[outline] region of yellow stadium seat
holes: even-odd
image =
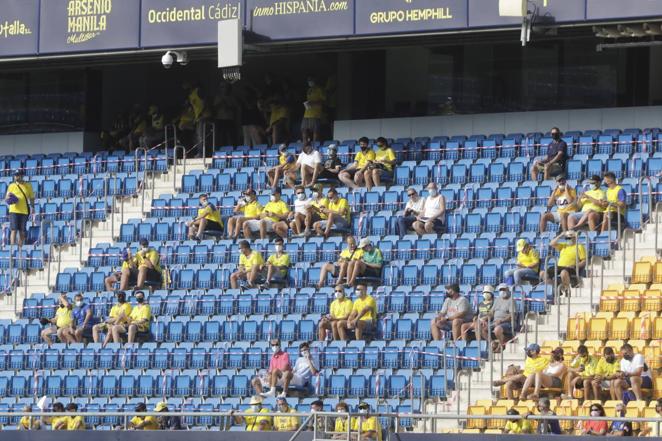
[[[658,283],[662,283],[662,261],[656,261],[654,264],[654,268],[653,283],[657,284]]]
[[[625,289],[630,290],[634,290],[642,292],[648,288],[648,285],[643,283],[632,283]]]
[[[631,320],[639,316],[638,312],[634,311],[620,311],[616,314],[616,318],[625,318],[629,320]]]
[[[662,317],[658,317],[654,319],[653,332],[653,336],[652,338],[657,340],[662,339]]]
[[[636,418],[640,417],[643,413],[646,406],[646,401],[629,401],[626,407],[626,417]],[[639,430],[639,422],[632,422],[633,430]]]
[[[620,300],[621,292],[614,290],[604,290],[601,294],[599,307],[600,311],[618,311],[620,306]]]
[[[643,297],[642,301],[641,310],[645,311],[654,312],[660,312],[662,309],[662,291],[655,289],[650,289],[645,291]]]
[[[560,417],[565,416],[577,416],[577,410],[569,406],[565,406],[562,404],[555,409],[555,413]],[[563,431],[567,431],[573,429],[573,421],[568,420],[559,418],[560,427]]]
[[[504,408],[508,409],[512,408],[515,404],[515,400],[505,399],[499,399],[495,404],[495,406],[502,407],[506,407]]]
[[[654,394],[657,398],[658,397],[662,396],[662,376],[658,376],[653,378],[654,380]]]
[[[623,317],[617,317],[612,320],[608,335],[608,339],[628,339],[630,335],[630,319]]]
[[[620,349],[624,343],[624,341],[622,340],[607,340],[604,346],[612,348],[614,350],[615,354],[619,354],[620,350]]]
[[[467,429],[484,429],[487,425],[487,420],[483,419],[467,419]],[[468,407],[467,412],[468,415],[481,415],[479,416],[487,415],[487,411],[485,407],[477,405],[473,405]]]
[[[610,290],[614,290],[619,292],[620,294],[625,288],[626,290],[626,286],[624,284],[618,283],[614,283],[616,284],[609,284],[606,289]]]
[[[602,346],[603,348],[602,340],[587,340],[584,342],[584,346],[586,346],[588,350],[590,355],[597,356],[601,356],[602,354]]]
[[[481,432],[481,430],[480,429],[466,428],[461,430],[461,433],[466,434],[480,434]]]
[[[653,264],[649,261],[637,261],[634,265],[631,279],[632,283],[651,283],[653,274]]]
[[[627,342],[634,348],[635,353],[643,353],[647,345],[647,341],[645,340],[635,339],[631,339]]]
[[[475,405],[480,406],[482,406],[486,408],[490,408],[494,403],[493,400],[487,399],[479,399],[481,400],[476,400]]]
[[[616,313],[614,312],[608,312],[598,311],[594,316],[594,317],[599,318],[603,318],[609,320],[614,319],[612,318],[616,317]]]
[[[532,413],[536,407],[536,402],[532,400],[522,400],[518,402],[516,406],[512,407],[522,414],[527,412]]]
[[[561,346],[564,351],[564,358],[568,356],[574,356],[577,352],[577,350],[580,344],[580,341],[574,340],[567,340],[563,342],[562,342]]]
[[[567,327],[567,340],[585,340],[587,333],[587,319],[584,314],[579,313],[575,317],[568,318]]]
[[[643,340],[647,340],[652,338],[652,329],[653,321],[650,313],[646,313],[644,312],[638,317],[632,320],[631,324],[630,333],[630,338],[635,339]]]
[[[505,426],[506,420],[502,419],[489,419],[487,426],[489,428],[497,428],[501,429]],[[508,408],[504,406],[498,406],[494,405],[489,410],[489,415],[506,415]]]
[[[652,370],[656,370],[662,367],[662,353],[660,347],[654,346],[645,346],[641,352],[643,353],[647,363]],[[659,394],[655,395],[659,397]]]
[[[592,340],[601,339],[606,339],[608,336],[609,324],[609,320],[605,318],[597,317],[593,317],[589,322],[587,336],[587,338]]]
[[[502,430],[498,429],[486,429],[484,432],[484,434],[502,434],[503,432]]]
[[[632,290],[628,289],[623,292],[623,297],[620,303],[620,311],[640,311],[642,293],[637,290]]]

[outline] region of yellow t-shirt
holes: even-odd
[[[311,206],[313,206],[319,209],[323,207],[326,208],[329,206],[329,202],[328,198],[324,197],[319,200],[320,201],[316,200],[315,199],[311,201]],[[318,213],[321,219],[325,219],[327,218],[326,214],[319,212]]]
[[[584,245],[580,244],[577,246],[573,244],[563,244],[559,243],[554,247],[560,251],[560,252],[557,264],[558,267],[575,267],[576,261],[577,249],[579,250],[579,261],[586,260],[586,250]]]
[[[73,314],[71,309],[66,307],[58,307],[55,313],[56,321],[56,327],[59,328],[68,327],[72,325],[73,321]]]
[[[208,204],[205,208],[199,208],[197,215],[199,217],[203,217],[209,221],[213,221],[222,226],[223,224],[220,211],[212,204]]]
[[[343,319],[348,317],[352,311],[354,305],[352,301],[348,298],[344,298],[342,302],[340,300],[336,299],[331,303],[330,308],[330,315],[334,318],[339,319]]]
[[[619,201],[618,196],[619,192],[624,189],[619,185],[617,185],[613,188],[608,188],[606,191],[606,198],[608,202],[615,204]],[[613,212],[618,212],[618,209],[616,205],[611,205],[613,206],[608,206],[608,211]],[[625,215],[626,208],[624,207],[620,209],[621,215]]]
[[[277,416],[273,418],[274,422],[274,429],[277,431],[296,431],[300,424],[299,417],[287,416]],[[295,409],[290,408],[286,413],[296,413]]]
[[[365,152],[361,151],[357,152],[354,159],[357,164],[357,168],[362,168],[366,166],[369,160],[370,161],[374,161],[376,156],[374,150],[370,149]]]
[[[602,207],[583,198],[580,199],[582,203],[582,207],[581,211],[585,212],[589,211],[602,212],[606,211]],[[589,190],[585,192],[585,194],[595,199],[600,200],[606,200],[606,196],[605,192],[601,189],[594,190]]]
[[[597,363],[594,369],[594,375],[602,376],[605,377],[614,375],[618,371],[620,370],[620,364],[618,360],[614,358],[614,362],[608,363],[605,358],[601,358]]]
[[[549,358],[540,356],[536,358],[527,357],[525,362],[524,371],[524,375],[528,376],[537,372],[543,371],[549,364]]]
[[[272,104],[270,108],[270,116],[269,125],[273,125],[280,120],[288,117],[288,108],[285,106],[277,104]]]
[[[82,416],[75,416],[73,417],[68,417],[67,430],[71,431],[76,430],[85,430],[85,424],[84,420]]]
[[[129,260],[122,262],[122,267],[121,265],[122,270],[126,269],[130,269],[133,267],[137,266],[137,261],[135,257],[136,256],[132,257]]]
[[[254,415],[256,416],[245,416],[244,419],[246,426],[246,431],[260,431],[260,425],[262,421],[266,421],[268,424],[268,430],[270,430],[272,423],[272,418],[268,416],[260,416]],[[270,412],[267,408],[263,408],[257,413],[268,413]]]
[[[562,192],[559,188],[554,189],[553,196],[556,202],[557,210],[560,213],[570,213],[576,211],[576,207],[575,203],[570,203],[570,199],[576,200],[576,192],[572,187],[567,186]]]
[[[257,251],[253,250],[249,256],[246,256],[242,253],[240,254],[239,265],[244,267],[246,271],[250,271],[254,266],[259,265],[264,265],[264,261],[262,255]]]
[[[518,434],[527,433],[531,433],[532,430],[530,422],[526,420],[519,420],[517,421],[508,421],[505,426],[504,432],[509,433]]]
[[[375,161],[383,163],[386,170],[391,171],[393,167],[392,163],[389,161],[396,161],[396,156],[394,150],[389,147],[385,149],[378,148],[375,153]]]
[[[537,265],[532,269],[537,270],[539,265],[540,261],[539,253],[531,246],[528,253],[522,252],[518,253],[517,258],[517,263],[523,266],[528,267],[532,265]]]
[[[151,309],[149,304],[144,303],[142,304],[137,304],[132,310],[130,314],[130,318],[134,321],[138,321],[145,320],[149,322],[151,319]]]
[[[67,416],[63,416],[61,417],[52,417],[51,420],[51,424],[52,430],[68,430],[69,418],[71,418]],[[59,428],[55,428],[62,422],[64,422],[63,426]]]
[[[160,256],[158,251],[153,248],[149,248],[147,252],[143,255],[143,251],[136,253],[136,261],[139,268],[143,265],[145,260],[150,260],[153,266],[156,271],[161,272],[160,261]]]
[[[280,153],[279,156],[279,165],[283,165],[286,164],[288,155],[287,153]]]
[[[126,302],[122,304],[115,304],[111,309],[109,316],[111,318],[117,318],[122,311],[125,317],[130,317],[132,310],[130,303]],[[126,318],[117,323],[125,323],[128,321]]]
[[[352,311],[359,313],[367,307],[371,308],[358,320],[362,320],[370,321],[375,320],[377,316],[377,306],[374,298],[367,294],[364,299],[358,298],[353,303]]]
[[[195,121],[199,120],[203,113],[205,105],[204,100],[200,96],[198,88],[194,88],[190,93],[188,97],[189,102],[193,109],[194,113]]]
[[[347,427],[347,418],[339,417],[337,417],[335,421],[334,428],[334,432],[341,433],[347,433],[348,428]],[[352,418],[352,427],[353,429],[356,425],[356,418]]]
[[[258,218],[262,211],[262,206],[256,201],[247,204],[242,207],[241,210],[244,214],[244,217],[248,219],[253,219]]]
[[[18,182],[13,182],[8,186],[7,193],[12,193],[18,198],[18,202],[9,206],[9,213],[24,214],[28,214],[28,200],[34,200],[35,198],[31,184],[28,182],[16,183]]]
[[[277,267],[289,267],[290,265],[290,258],[288,254],[284,253],[280,256],[276,255],[278,254],[273,254],[268,258],[267,263]]]
[[[315,86],[310,88],[307,92],[307,101],[318,101],[323,102],[327,99],[324,91],[320,86]],[[320,119],[322,116],[322,102],[317,104],[310,104],[305,110],[304,114],[304,118],[311,118]]]
[[[377,434],[377,440],[380,441],[382,440],[382,430],[381,425],[378,418],[373,416],[363,420],[360,426],[362,432],[375,431]],[[352,422],[352,429],[358,432],[359,428],[359,418],[354,418]]]
[[[151,416],[147,416],[143,418],[137,416],[132,418],[130,422],[135,426],[136,426],[146,421],[146,423],[141,430],[159,430],[160,426],[157,421],[155,417]]]
[[[348,201],[344,198],[339,197],[334,201],[328,201],[328,204],[327,208],[332,211],[337,212],[345,213],[343,216],[349,223],[350,219],[350,213]]]
[[[349,248],[345,248],[340,254],[340,258],[342,258],[346,260],[358,260],[362,257],[363,253],[363,249],[356,249],[352,252]]]
[[[21,418],[19,422],[19,426],[25,430],[32,430],[36,429],[41,426],[40,425],[40,419],[37,417],[31,417],[25,416]],[[32,421],[29,420],[32,419]]]
[[[275,202],[270,201],[264,206],[263,211],[264,212],[268,211],[269,212],[276,215],[284,215],[290,212],[289,208],[285,202],[281,200]],[[267,218],[277,223],[280,219],[274,216],[268,216]]]

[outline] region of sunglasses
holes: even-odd
[[[297,195],[302,194],[306,194],[303,192],[298,192],[296,193]]]
[[[415,193],[408,193],[408,196],[411,197],[415,196]]]

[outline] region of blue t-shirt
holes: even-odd
[[[567,146],[566,141],[560,140],[558,141],[553,141],[548,145],[547,154],[547,161],[552,160],[559,152],[563,152],[560,158],[556,163],[563,168],[565,164],[567,157]]]
[[[630,422],[624,421],[614,421],[611,426],[610,431],[622,431],[624,432],[623,436],[632,436],[632,426]]]
[[[76,307],[73,310],[73,316],[76,327],[81,327],[85,320],[87,313],[91,310],[91,306],[87,304],[83,304],[80,308]],[[92,327],[94,324],[94,319],[93,317],[87,322],[87,327]]]

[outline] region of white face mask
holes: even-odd
[[[80,308],[83,305],[83,301],[76,301],[76,306]]]
[[[142,251],[145,252],[147,252],[148,251],[148,247],[142,247]]]
[[[251,408],[252,411],[257,412],[260,410],[260,406],[258,405],[252,405]]]
[[[320,195],[320,193],[316,191],[312,193],[314,198],[318,198]]]
[[[306,197],[304,193],[300,193],[298,194],[297,195],[297,199],[301,201],[305,200]]]
[[[595,417],[599,417],[600,416],[600,412],[598,411],[591,411],[591,416]]]
[[[501,292],[500,290],[500,298],[504,299],[508,299],[510,296],[510,292],[506,290],[502,290]]]
[[[564,191],[565,191],[566,186],[564,183],[563,185],[559,185],[558,188],[559,190]]]
[[[359,413],[362,414],[367,414],[368,412],[368,410],[366,409],[359,409]]]
[[[591,186],[593,190],[597,190],[599,188],[599,184],[592,184],[592,186]]]
[[[437,195],[437,189],[429,189],[428,192],[431,197],[436,197]]]
[[[275,245],[275,251],[278,252],[282,252],[283,248],[283,246],[281,245]]]
[[[273,353],[276,353],[280,351],[280,346],[272,346],[271,348]]]
[[[306,351],[302,351],[301,354],[303,357],[307,357],[310,353],[309,351],[305,350]]]
[[[270,201],[273,202],[277,201],[276,200],[276,197],[273,195],[270,196]]]
[[[342,299],[344,297],[343,293],[337,292],[335,292],[335,299]]]
[[[204,208],[205,207],[210,203],[206,200],[205,200],[201,202],[201,204]]]

